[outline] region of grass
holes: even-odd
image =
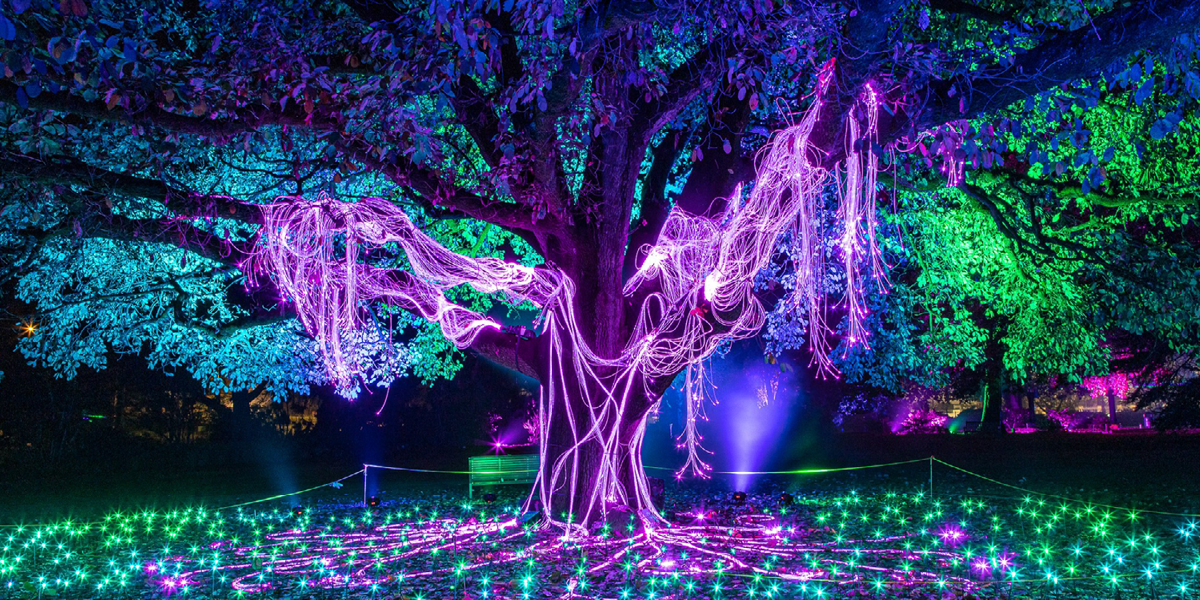
[[[1018,491],[962,473],[940,471],[934,495],[919,477],[825,477],[801,487],[789,482],[762,482],[744,503],[734,503],[719,483],[672,487],[664,512],[673,523],[672,528],[607,527],[588,539],[565,540],[519,516],[519,495],[509,493],[494,504],[468,504],[458,491],[405,489],[402,484],[383,482],[391,499],[374,509],[361,506],[355,479],[300,506],[281,500],[222,510],[198,506],[113,512],[90,522],[59,521],[0,529],[0,598],[82,598],[169,597],[224,598],[648,598],[947,598],[1194,598],[1200,587],[1200,520],[1168,510],[1140,510]],[[795,502],[785,505],[778,494],[787,488]]]

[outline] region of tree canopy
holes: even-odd
[[[831,352],[851,378],[939,383],[949,370],[982,365],[990,344],[1001,344],[1005,368],[1019,379],[1033,373],[1092,374],[1105,370],[1114,332],[1159,338],[1181,349],[1196,342],[1195,107],[1200,97],[1196,33],[1200,7],[1182,0],[1020,2],[952,0],[855,2],[485,1],[170,1],[2,0],[0,9],[0,237],[5,291],[29,328],[19,347],[28,359],[70,377],[79,367],[102,368],[108,352],[144,354],[158,368],[188,370],[212,389],[243,389],[266,381],[279,393],[326,381],[318,354],[270,279],[247,265],[262,220],[257,206],[283,196],[379,197],[402,208],[417,225],[451,251],[561,269],[578,284],[585,339],[601,355],[614,355],[636,324],[621,292],[674,207],[717,216],[739,183],[754,184],[756,152],[812,102],[820,72],[833,77],[811,139],[830,170],[855,151],[845,131],[865,84],[878,91],[879,217],[892,286],[870,298],[870,343]],[[374,385],[408,372],[428,379],[453,375],[457,352],[432,325],[397,308],[371,307],[381,335],[361,373]],[[808,320],[787,297],[795,278],[786,234],[757,287],[768,303],[767,347],[775,354],[814,343]],[[450,300],[507,322],[529,324],[530,308],[462,286],[446,293]],[[383,249],[366,259],[393,269],[407,265],[404,253]],[[823,292],[835,299],[845,294],[844,276],[831,269]],[[834,305],[829,322],[836,330],[846,309]],[[823,225],[836,230],[832,199]],[[502,359],[501,347],[477,348]]]

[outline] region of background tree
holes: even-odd
[[[456,342],[537,378],[543,385],[543,466],[536,500],[553,520],[594,521],[616,500],[652,517],[639,457],[643,419],[676,375],[728,338],[754,335],[766,316],[751,287],[791,317],[771,334],[827,356],[825,321],[846,331],[846,345],[866,344],[864,291],[875,286],[864,265],[876,259],[875,168],[911,178],[905,152],[930,157],[925,170],[974,195],[1018,248],[1094,254],[1046,228],[1044,217],[1076,212],[1025,200],[1028,220],[1010,236],[1013,215],[979,179],[964,180],[963,168],[1004,164],[1010,154],[1056,177],[1028,184],[1039,191],[1078,181],[1083,199],[1109,186],[1100,165],[1117,155],[1087,153],[1081,118],[1113,94],[1162,95],[1149,124],[1151,138],[1167,138],[1195,103],[1197,7],[1187,2],[881,2],[862,7],[844,3],[448,2],[426,4],[304,1],[135,4],[9,0],[0,19],[4,226],[7,286],[38,309],[38,331],[20,343],[29,359],[69,375],[81,365],[101,368],[107,350],[145,354],[153,364],[185,367],[212,389],[250,389],[265,381],[280,393],[330,378],[348,392],[413,371],[425,377],[450,375],[458,359],[434,321]],[[276,261],[270,274],[251,270],[264,203],[291,196],[266,214],[326,237],[316,241],[267,228],[266,239],[320,250],[321,256]],[[793,263],[774,281],[753,281],[782,235]],[[502,317],[527,324],[533,304],[543,308],[535,337],[494,328]],[[372,196],[383,201],[303,203],[323,191],[344,200]],[[332,325],[312,285],[344,312]],[[1080,152],[1068,163],[1058,156],[1065,131]],[[315,341],[290,316],[297,305]],[[327,373],[318,363],[333,355],[340,369]],[[846,299],[826,312],[824,298]],[[770,148],[756,174],[754,156]]]
[[[894,286],[889,296],[877,298],[872,330],[877,332],[875,353],[850,350],[841,366],[853,379],[896,391],[907,383],[936,387],[977,371],[967,387],[982,385],[986,373],[997,373],[1008,387],[1021,387],[1033,376],[1078,383],[1082,377],[1106,375],[1112,369],[1133,375],[1154,372],[1163,364],[1195,352],[1197,316],[1193,311],[1197,263],[1195,157],[1186,148],[1198,125],[1187,107],[1176,114],[1163,109],[1183,101],[1190,108],[1200,93],[1193,70],[1176,76],[1164,65],[1141,59],[1124,71],[1106,76],[1081,107],[1059,104],[1073,93],[1059,91],[1036,105],[1023,122],[1051,123],[1051,127],[1022,126],[1006,136],[1010,150],[999,160],[967,169],[960,190],[941,190],[940,179],[914,167],[898,186],[899,211],[884,217],[897,226],[896,243],[888,248]],[[914,152],[915,161],[932,164]]]

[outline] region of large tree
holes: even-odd
[[[102,366],[106,351],[145,352],[155,364],[186,367],[211,386],[243,389],[267,381],[280,392],[327,378],[350,393],[362,383],[385,383],[407,368],[428,376],[454,369],[434,332],[541,381],[543,467],[530,502],[555,523],[599,521],[617,503],[654,519],[639,455],[646,417],[673,380],[729,339],[756,334],[772,309],[773,335],[794,346],[799,330],[821,368],[829,368],[827,330],[845,331],[843,343],[867,345],[865,291],[881,288],[876,174],[881,167],[898,176],[911,152],[951,186],[965,186],[963,168],[993,165],[1015,150],[1028,162],[1054,165],[1046,146],[1008,147],[1014,136],[1049,144],[1063,115],[1028,122],[1012,115],[1043,102],[1084,109],[1131,86],[1178,91],[1153,127],[1173,130],[1194,99],[1198,6],[1182,0],[1107,2],[916,1],[850,2],[558,2],[190,1],[154,3],[6,0],[0,18],[0,84],[5,274],[39,315],[22,347],[27,356],[69,374],[80,365]],[[780,250],[790,263],[776,278],[755,279]],[[537,313],[535,328],[502,327]],[[1088,172],[1083,195],[1104,182]],[[844,299],[827,312],[826,297]]]

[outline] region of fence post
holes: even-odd
[[[934,490],[933,469],[934,457],[931,455],[929,458],[929,480],[930,498],[932,502],[934,495]]]

